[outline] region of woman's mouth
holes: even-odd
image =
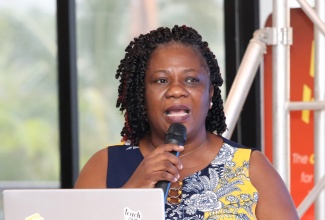
[[[165,111],[165,113],[166,117],[169,122],[174,123],[182,123],[186,121],[190,115],[190,111],[188,107],[184,106],[173,106],[169,108]]]
[[[173,110],[169,111],[166,111],[166,115],[170,117],[178,117],[185,116],[189,114],[189,110]]]

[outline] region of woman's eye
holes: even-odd
[[[168,81],[165,79],[159,79],[155,81],[158,83],[166,83]]]
[[[187,83],[197,82],[200,80],[196,78],[188,77],[190,78],[186,78],[185,81]]]

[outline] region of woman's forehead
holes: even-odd
[[[189,59],[188,60],[192,63],[198,61],[202,67],[206,69],[209,73],[208,68],[208,66],[206,61],[200,52],[195,46],[184,44],[177,42],[170,42],[172,43],[163,44],[159,45],[152,53],[149,59],[148,64],[148,68],[151,64],[155,63],[155,64],[167,61],[167,62],[174,59],[175,58],[183,58],[183,60]]]

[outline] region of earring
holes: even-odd
[[[212,108],[213,104],[213,102],[210,102],[210,110]]]

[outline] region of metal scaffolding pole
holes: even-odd
[[[289,61],[290,57],[290,36],[291,32],[290,23],[290,17],[288,0],[273,0],[273,17],[272,24],[276,31],[278,40],[277,44],[273,45],[273,51],[272,58],[273,62],[272,66],[273,86],[272,90],[273,98],[273,147],[273,163],[275,168],[278,172],[289,189],[290,189],[290,142],[289,138],[290,128],[290,123],[289,112],[286,107],[287,102],[290,100],[289,85],[289,81],[290,65]]]
[[[288,0],[273,0],[273,27],[256,31],[253,38],[248,46],[225,104],[225,111],[227,118],[228,129],[223,135],[228,138],[231,136],[240,113],[239,108],[241,110],[263,53],[265,52],[264,44],[273,45],[273,74],[273,86],[272,90],[273,96],[273,164],[290,190],[290,111],[301,110],[315,110],[314,118],[315,162],[315,183],[318,182],[298,208],[300,218],[316,198],[315,209],[315,219],[320,220],[325,216],[325,192],[324,188],[325,184],[325,97],[325,30],[325,0],[316,0],[315,7],[318,14],[303,0],[297,0],[301,5],[306,14],[314,22],[315,28],[315,73],[314,84],[315,102],[290,102],[290,46],[292,43],[292,30],[290,26],[290,13]]]
[[[314,27],[315,49],[315,66],[314,89],[314,95],[315,101],[325,101],[325,41],[325,32],[315,23]],[[325,137],[324,133],[325,129],[325,108],[322,110],[318,110],[314,112],[314,137],[315,164],[314,163],[315,169],[315,183],[320,180],[325,176]],[[324,219],[325,213],[325,189],[319,194],[319,195],[315,203],[315,219],[319,220]],[[323,26],[324,28],[325,16],[325,0],[315,0],[315,6],[316,10],[319,17],[323,22]]]
[[[264,53],[266,52],[266,46],[262,39],[267,35],[267,30],[258,30],[254,32],[254,37],[250,41],[240,65],[226,101],[224,110],[226,115],[227,130],[222,134],[226,138],[230,138],[233,132],[235,127],[241,111],[239,111],[243,106],[257,71]]]
[[[315,0],[315,7],[316,11],[304,0],[297,0],[306,14],[312,21],[314,24],[314,36],[315,48],[314,52],[315,58],[314,90],[315,103],[314,104],[315,109],[314,116],[314,152],[315,156],[314,173],[314,179],[316,184],[311,192],[306,197],[298,208],[300,218],[315,199],[316,199],[315,206],[315,219],[320,220],[325,216],[325,190],[323,190],[325,183],[321,181],[325,181],[325,138],[324,134],[325,128],[325,78],[325,23],[325,0]]]
[[[304,199],[298,207],[297,210],[299,218],[300,216],[301,218],[308,209],[314,202],[317,198],[320,195],[321,191],[325,189],[325,174],[317,183]],[[321,218],[315,217],[316,220],[321,220]],[[314,216],[316,216],[317,209],[316,211]]]
[[[324,18],[322,22],[321,14],[322,15],[323,14],[322,11],[324,11],[324,8],[322,8],[322,4],[323,4],[321,0],[316,0],[315,4],[318,12],[318,15],[315,11],[306,1],[307,0],[297,0],[297,1],[301,6],[301,7],[305,13],[315,25],[318,29],[318,31],[321,31],[325,36],[325,29]]]

